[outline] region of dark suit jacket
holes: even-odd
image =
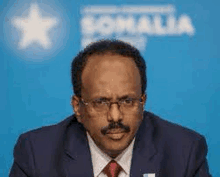
[[[20,136],[14,149],[14,162],[10,173],[10,177],[93,177],[93,172],[92,163],[85,128],[78,122],[74,116],[71,116],[56,125],[50,126],[31,131]],[[131,166],[131,177],[140,177],[147,173],[155,173],[157,177],[210,177],[206,158],[207,150],[207,146],[204,137],[193,131],[163,120],[149,112],[145,112],[143,121],[136,135]]]

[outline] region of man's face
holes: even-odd
[[[141,80],[138,68],[132,59],[116,54],[106,54],[104,55],[94,55],[90,56],[82,74],[82,88],[81,93],[84,103],[80,102],[80,98],[74,96],[72,102],[78,121],[82,123],[98,147],[110,156],[115,157],[125,149],[126,149],[133,139],[139,127],[143,117],[143,109],[145,98],[142,94],[141,89]],[[112,103],[109,109],[105,105],[106,109],[98,109],[94,103],[101,104],[104,102],[110,102]],[[121,103],[120,107],[116,102],[118,101],[126,103],[124,107]],[[130,100],[133,100],[134,104],[130,105]],[[143,101],[139,101],[141,97]]]

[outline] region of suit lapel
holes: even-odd
[[[155,173],[157,177],[159,176],[160,162],[162,158],[162,154],[158,152],[156,145],[155,147],[154,134],[154,128],[150,120],[149,114],[145,111],[143,121],[137,133],[134,146],[132,161],[131,168],[131,177],[143,177],[143,174],[154,173]]]
[[[92,177],[93,175],[93,171],[91,157],[88,143],[86,135],[86,132],[82,125],[76,121],[72,121],[72,122],[67,129],[66,136],[66,138],[64,142],[64,147],[63,166],[64,172],[66,177],[75,177],[75,176]]]
[[[86,132],[83,126],[74,119],[69,125],[65,132],[64,149],[62,168],[64,171],[65,177],[73,177],[77,176],[90,177],[94,176],[93,173],[92,162],[89,147],[88,141],[86,136]],[[156,177],[159,177],[159,173],[160,165],[162,157],[162,153],[160,153],[155,145],[155,137],[154,128],[152,124],[149,116],[151,116],[145,111],[143,121],[137,133],[135,141],[132,160],[130,174],[131,177],[143,177],[143,174],[154,173],[156,174]]]

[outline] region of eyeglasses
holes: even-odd
[[[86,101],[83,99],[81,99],[81,103],[88,107],[88,108],[92,109],[97,112],[108,112],[110,109],[112,104],[117,104],[121,112],[126,111],[126,112],[133,111],[137,108],[138,108],[138,105],[143,102],[143,99],[141,98],[128,98],[130,97],[123,99],[118,100],[120,101],[112,102],[108,100],[104,99],[101,99],[103,98],[87,101]]]

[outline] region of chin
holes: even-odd
[[[117,141],[119,142],[115,142],[111,143],[111,141],[107,146],[107,144],[105,145],[104,152],[109,155],[109,156],[114,158],[115,157],[121,153],[127,148],[129,144],[128,143]]]
[[[109,149],[104,152],[110,156],[110,157],[115,158],[120,154],[122,153],[125,148],[120,148],[122,149]]]

